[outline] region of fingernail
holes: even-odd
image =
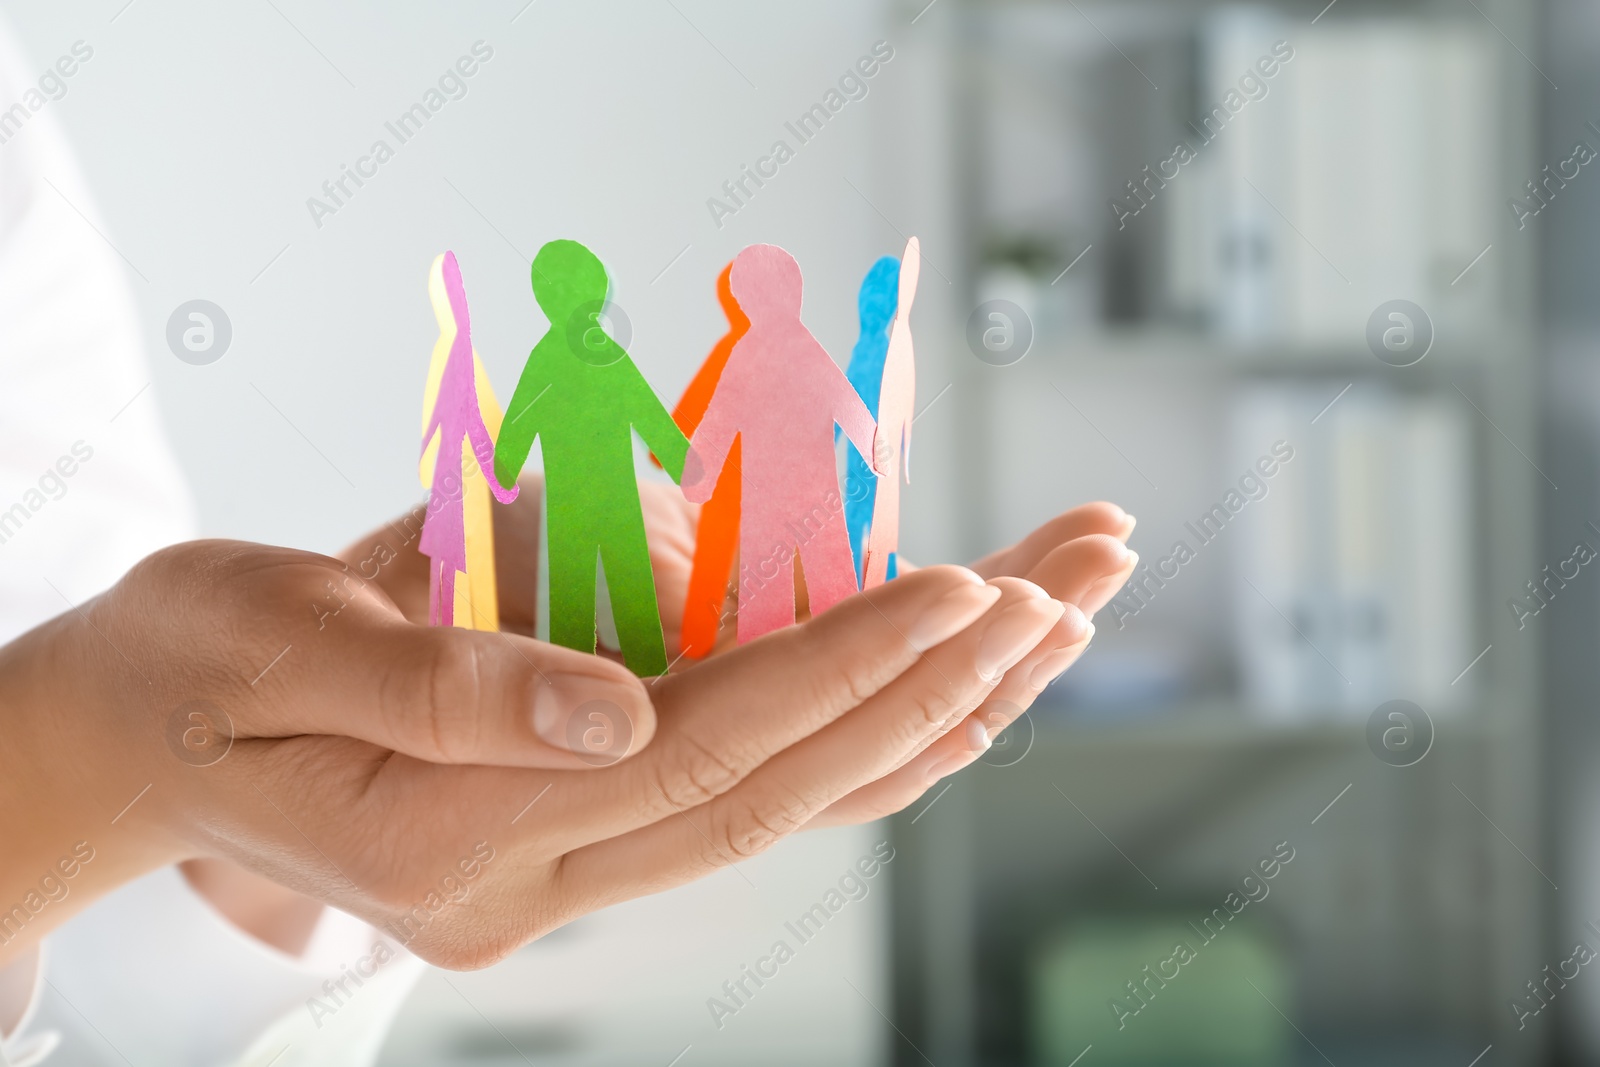
[[[1046,657],[1035,666],[1030,676],[1030,686],[1037,690],[1042,690],[1063,673],[1076,657],[1082,653],[1094,636],[1095,628],[1092,622],[1087,625],[1087,634],[1079,643],[1059,650]]]
[[[977,717],[969,717],[965,729],[968,746],[971,750],[980,755],[991,746],[992,740],[985,726]]]
[[[1025,656],[1065,611],[1062,604],[1050,598],[1040,590],[1041,597],[1028,599],[1008,607],[987,627],[980,641],[975,663],[980,676],[987,680],[996,679]]]
[[[1129,549],[1128,552],[1128,560],[1124,563],[1124,567],[1130,569],[1136,568],[1140,559],[1139,552]]]
[[[1138,520],[1134,515],[1125,513],[1125,523],[1122,530],[1121,538],[1125,540],[1129,537],[1135,528]]]
[[[549,678],[551,683],[538,689],[532,719],[533,730],[538,737],[553,748],[571,752],[586,763],[602,766],[617,762],[629,754],[633,741],[633,722],[623,706],[638,698],[633,688],[588,675],[556,673]]]
[[[1000,590],[985,583],[974,574],[975,583],[964,583],[947,593],[918,616],[909,628],[906,639],[919,652],[925,652],[951,638],[979,618],[1000,597]]]

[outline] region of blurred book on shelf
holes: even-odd
[[[1459,408],[1442,397],[1399,395],[1373,387],[1355,386],[1329,404],[1340,388],[1335,383],[1254,384],[1235,401],[1230,445],[1237,464],[1248,465],[1274,442],[1286,442],[1295,455],[1271,485],[1272,496],[1232,539],[1239,591],[1235,594],[1236,650],[1241,689],[1249,706],[1268,718],[1296,719],[1328,711],[1363,715],[1390,698],[1412,700],[1431,713],[1456,710],[1471,697],[1472,680],[1456,680],[1473,655],[1471,448],[1469,428]]]
[[[1447,337],[1473,338],[1500,314],[1501,257],[1484,255],[1500,217],[1494,133],[1499,55],[1492,32],[1472,19],[1423,19],[1412,13],[1346,16],[1337,8],[1313,27],[1281,6],[1222,4],[1179,18],[1153,5],[1100,6],[1114,49],[1072,6],[1017,4],[998,7],[986,18],[975,78],[973,171],[977,300],[1006,299],[1026,310],[1045,343],[1096,330],[1161,327],[1253,348],[1275,341],[1293,344],[1278,355],[1338,347],[1359,348],[1371,309],[1389,299],[1407,299],[1424,307]]]
[[[1193,118],[1181,135],[1195,147],[1202,196],[1179,201],[1181,207],[1199,214],[1188,223],[1176,213],[1167,221],[1170,228],[1199,230],[1200,271],[1195,272],[1215,330],[1226,336],[1246,340],[1282,334],[1289,323],[1284,291],[1290,234],[1260,189],[1281,188],[1296,162],[1282,150],[1295,117],[1291,103],[1284,100],[1296,55],[1285,16],[1274,8],[1224,7],[1209,15],[1199,30],[1201,65]]]
[[[1495,310],[1496,265],[1489,259],[1473,264],[1490,242],[1497,211],[1491,126],[1481,118],[1493,110],[1494,58],[1489,39],[1476,27],[1389,18],[1331,19],[1309,33],[1274,8],[1227,6],[1202,17],[1196,32],[1198,51],[1193,116],[1175,135],[1192,150],[1192,161],[1156,170],[1170,180],[1155,194],[1165,200],[1163,262],[1150,270],[1163,278],[1168,316],[1205,320],[1219,336],[1248,343],[1280,338],[1311,346],[1358,345],[1371,308],[1391,298],[1411,299],[1462,337],[1483,326]]]

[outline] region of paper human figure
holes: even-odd
[[[711,652],[719,632],[733,562],[738,545],[741,469],[740,441],[733,441],[711,494],[700,511],[693,561],[685,605],[681,638],[683,654],[698,659]],[[730,281],[731,261],[717,276],[717,295],[730,329],[718,340],[672,412],[674,420],[684,434],[692,436],[701,422],[736,342],[742,337],[750,324],[732,294]]]
[[[864,277],[858,293],[859,336],[845,373],[869,411],[877,417],[890,329],[896,307],[900,262],[892,256],[883,256],[875,262]],[[846,460],[845,515],[858,581],[862,579],[867,533],[870,525],[876,492],[876,476],[868,462],[853,446],[848,446]],[[890,557],[888,578],[895,577],[895,559]]]
[[[681,484],[690,501],[707,501],[737,439],[741,448],[740,575],[738,586],[738,638],[742,643],[792,623],[795,618],[794,561],[800,559],[812,614],[819,614],[857,590],[837,475],[833,428],[836,422],[863,455],[872,455],[874,420],[840,368],[801,322],[802,280],[798,265],[786,250],[770,245],[753,245],[738,253],[730,274],[731,292],[750,324],[732,350],[707,410],[694,434],[691,460]]]
[[[456,582],[452,613],[454,625],[489,631],[498,630],[498,606],[490,490],[475,455],[463,448],[461,459],[461,488],[463,503],[467,582]],[[444,255],[436,256],[429,273],[428,292],[440,331],[432,354],[424,396],[422,423],[425,432],[435,410],[449,357],[457,332],[443,271]],[[474,384],[478,406],[491,440],[496,438],[503,418],[481,360],[473,351]],[[441,435],[436,434],[427,442],[418,472],[424,488],[433,489]]]
[[[636,430],[676,482],[680,477],[689,442],[622,347],[600,324],[610,285],[604,266],[583,244],[560,239],[545,244],[532,261],[532,293],[551,324],[531,352],[512,397],[496,448],[495,469],[502,480],[515,478],[525,464],[536,437],[541,443],[546,490],[550,640],[562,646],[593,653],[596,646],[596,597],[599,568],[603,568],[620,647],[627,666],[640,676],[664,673],[667,662],[635,472],[632,434]]]
[[[472,344],[470,320],[459,264],[452,252],[437,258],[430,274],[430,294],[442,333],[433,353],[438,378],[431,373],[425,395],[422,477],[430,492],[419,549],[430,558],[430,622],[435,625],[456,625],[458,604],[468,612],[462,625],[473,627],[483,585],[492,589],[495,576],[487,493],[506,504],[518,496],[514,481],[508,490],[493,470],[494,436],[482,412],[478,387],[480,374]],[[464,573],[468,578],[464,604],[458,594],[457,578]],[[481,606],[492,609],[493,629],[498,627],[498,613],[492,599]]]
[[[879,397],[876,465],[879,475],[863,568],[862,589],[871,588],[886,581],[889,562],[898,547],[900,490],[902,479],[909,483],[912,424],[915,417],[915,362],[909,320],[920,270],[920,249],[917,237],[911,237],[906,244],[898,274],[898,296],[886,354]]]

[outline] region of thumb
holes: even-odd
[[[419,626],[389,616],[322,633],[290,671],[275,672],[287,732],[347,735],[433,763],[572,769],[611,765],[639,750],[654,736],[656,716],[643,683],[625,668],[606,659],[508,633]]]

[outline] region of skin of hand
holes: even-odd
[[[1092,617],[1113,598],[1138,565],[1138,554],[1125,547],[1136,520],[1113,503],[1096,502],[1076,507],[1047,522],[1016,544],[1000,550],[972,565],[983,578],[1024,577],[1067,607],[1054,629],[1006,677],[986,704],[908,757],[892,774],[863,788],[818,817],[815,827],[870,821],[896,812],[916,801],[932,784],[978,759],[996,736],[1024,712],[1043,689],[1077,660],[1093,637]],[[640,492],[668,655],[677,656],[693,557],[699,508],[669,484],[641,482]],[[533,475],[522,479],[520,500],[495,511],[501,624],[509,630],[531,635],[534,623],[540,480]],[[426,619],[425,560],[405,559],[385,572],[385,589],[412,619]],[[736,602],[729,597],[713,656],[736,647]],[[796,575],[798,618],[807,618],[804,584]],[[386,541],[385,531],[379,531],[356,546]],[[901,573],[917,569],[902,559]],[[674,670],[691,664],[679,659]]]
[[[1062,618],[1030,654],[1009,670],[988,699],[961,723],[932,740],[890,774],[859,789],[824,812],[813,824],[818,827],[868,821],[899,811],[913,803],[936,782],[977,760],[989,747],[996,736],[1025,712],[1043,689],[1075,662],[1094,636],[1093,616],[1115,596],[1137,567],[1139,555],[1125,547],[1137,521],[1114,504],[1096,501],[1070,510],[1044,524],[1020,542],[974,563],[973,570],[989,580],[1008,575],[1026,578],[1068,607]],[[901,574],[915,568],[901,560]]]
[[[984,704],[1006,674],[1055,632],[1067,609],[1028,581],[934,566],[844,602],[824,615],[647,684],[608,660],[537,642],[521,635],[423,627],[410,620],[425,611],[426,581],[398,580],[423,559],[405,551],[405,527],[394,527],[395,550],[359,543],[350,563],[294,550],[223,541],[190,542],[150,556],[110,590],[0,649],[0,690],[10,729],[0,777],[0,815],[11,830],[0,880],[0,909],[25,908],[0,942],[0,965],[29,951],[46,932],[107,891],[156,867],[197,858],[219,859],[367,919],[431,962],[456,969],[488,965],[539,935],[591,910],[691,880],[757,853],[898,768]],[[59,894],[61,861],[81,841],[93,851]],[[200,761],[190,744],[196,706],[209,715]],[[393,583],[421,594],[408,605],[384,591]]]
[[[1093,634],[1092,616],[1113,597],[1137,564],[1137,555],[1124,548],[1135,521],[1113,503],[1094,503],[1075,508],[1045,524],[1020,543],[988,556],[973,567],[984,578],[1025,577],[1068,606],[1052,631],[1006,677],[988,702],[905,756],[886,777],[861,787],[814,818],[807,828],[871,821],[907,807],[939,780],[978,759],[997,735],[1026,710],[1038,693],[1082,654]],[[221,860],[190,860],[182,866],[192,885],[241,928],[285,951],[298,952],[309,937],[322,905]],[[640,490],[667,649],[676,657],[694,550],[699,508],[668,485],[645,482]],[[521,481],[521,498],[510,506],[494,509],[501,624],[511,633],[533,634],[539,538],[541,479],[532,474]],[[419,623],[428,619],[427,562],[387,526],[362,539],[341,555],[348,565],[359,569],[384,546],[394,557],[373,579],[409,619]],[[735,601],[730,597],[715,655],[736,647]],[[801,619],[806,617],[803,582],[797,582]],[[902,573],[916,569],[902,559]],[[681,659],[675,669],[693,664]]]

